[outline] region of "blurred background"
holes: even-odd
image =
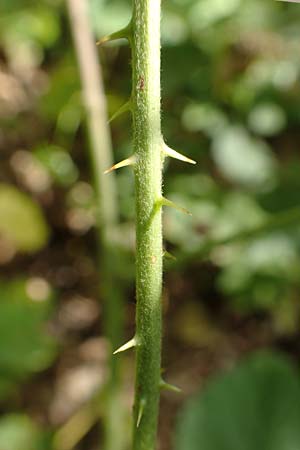
[[[299,322],[300,314],[300,154],[300,5],[264,0],[166,0],[162,2],[162,125],[167,144],[197,161],[196,167],[173,160],[166,163],[164,187],[167,197],[191,211],[192,218],[169,209],[164,212],[165,249],[177,257],[166,262],[163,299],[164,317],[163,368],[167,379],[182,389],[182,394],[162,393],[158,449],[199,450],[230,450],[300,450]],[[93,450],[103,448],[102,403],[94,400],[107,380],[108,344],[104,334],[103,299],[98,292],[103,278],[95,250],[95,193],[93,188],[79,75],[66,6],[62,0],[0,0],[0,424],[0,450]],[[125,307],[124,337],[130,338],[134,331],[135,298],[134,289],[134,190],[132,170],[123,168],[116,177],[120,217],[119,233],[114,244],[118,249],[118,271]],[[130,50],[123,40],[97,49],[103,73],[109,116],[128,100],[131,88]],[[88,0],[95,40],[128,24],[131,13],[130,0]],[[110,124],[115,162],[131,155],[131,121],[126,113]],[[123,400],[130,412],[133,394],[134,354],[123,355]]]

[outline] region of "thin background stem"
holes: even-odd
[[[116,270],[117,251],[109,238],[109,234],[118,222],[118,210],[115,175],[104,175],[104,170],[111,166],[113,161],[111,147],[111,140],[107,122],[106,102],[100,65],[88,15],[88,0],[67,0],[71,26],[82,84],[82,96],[86,114],[86,122],[90,144],[90,156],[97,201],[97,216],[96,220],[98,244],[99,271],[101,295],[104,300],[104,321],[105,333],[111,345],[110,358],[110,373],[106,391],[105,416],[105,450],[122,450],[125,440],[123,426],[123,410],[121,398],[121,392],[120,359],[113,356],[112,351],[119,345],[123,329],[123,304],[120,289],[120,281],[117,277]]]

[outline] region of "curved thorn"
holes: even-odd
[[[131,29],[132,31],[131,21],[127,26],[120,30],[105,36],[96,42],[96,45],[100,46],[107,42],[120,39],[126,39],[130,40],[131,36]]]
[[[176,261],[177,261],[177,259],[174,255],[169,252],[165,250],[164,249],[163,255],[165,258],[170,259]]]
[[[135,157],[134,155],[130,157],[126,159],[125,159],[114,165],[105,171],[104,170],[104,174],[106,174],[111,173],[111,172],[120,168],[132,165],[134,165],[135,161]]]
[[[166,390],[178,393],[181,393],[182,391],[181,389],[174,385],[170,384],[166,382],[162,379],[161,378],[160,385],[160,389],[162,390]]]
[[[184,213],[185,214],[192,216],[191,212],[184,208],[169,200],[164,197],[163,197],[161,201],[161,205],[171,207],[179,211]]]
[[[130,349],[136,346],[137,345],[135,336],[134,338],[133,338],[129,341],[113,352],[114,355],[118,353],[120,353]]]
[[[196,161],[195,161],[176,151],[164,144],[163,147],[163,151],[165,155],[178,160],[188,163],[192,164],[196,164]]]
[[[145,407],[146,403],[146,400],[145,399],[141,399],[140,403],[139,408],[138,414],[136,427],[138,428],[141,422]]]
[[[118,109],[110,118],[108,122],[109,123],[110,123],[115,119],[124,113],[131,110],[131,104],[132,106],[131,100],[129,100]]]

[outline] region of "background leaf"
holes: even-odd
[[[0,184],[0,234],[12,241],[19,251],[32,252],[39,250],[46,244],[49,236],[49,230],[40,207],[26,194],[20,191],[12,185]]]
[[[257,354],[228,373],[219,377],[212,382],[195,398],[188,402],[181,414],[176,437],[176,450],[231,450],[291,450],[300,448],[300,383],[298,374],[288,361],[277,355],[267,354]]]

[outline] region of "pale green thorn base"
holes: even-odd
[[[181,393],[182,391],[181,389],[174,385],[170,384],[166,382],[162,379],[161,378],[160,385],[160,389],[162,390],[173,391],[171,392]]]
[[[129,100],[116,111],[110,118],[108,122],[109,123],[110,123],[114,120],[120,116],[124,113],[132,110],[132,104],[131,100]]]
[[[138,416],[136,426],[138,428],[141,422],[143,415],[146,404],[146,403],[145,399],[141,399],[141,401],[139,407]]]
[[[131,40],[132,28],[131,21],[127,26],[122,29],[118,31],[105,36],[100,39],[100,40],[96,42],[96,45],[100,46],[107,42],[108,42],[120,39],[128,39],[129,42]]]
[[[184,208],[169,200],[164,197],[161,200],[161,205],[163,206],[167,206],[175,209],[185,214],[192,216],[191,212]]]
[[[136,160],[135,155],[132,155],[132,156],[126,159],[125,159],[114,165],[105,171],[104,174],[106,174],[111,173],[111,172],[120,168],[132,165],[134,165]]]
[[[176,261],[177,261],[177,259],[174,255],[169,252],[165,250],[163,253],[163,256],[168,259],[170,259]]]
[[[113,352],[114,355],[128,350],[136,346],[137,345],[136,338],[134,337],[129,341]]]
[[[196,164],[196,161],[193,160],[178,152],[174,150],[169,147],[164,143],[163,146],[163,151],[164,155],[181,161],[192,164]]]

